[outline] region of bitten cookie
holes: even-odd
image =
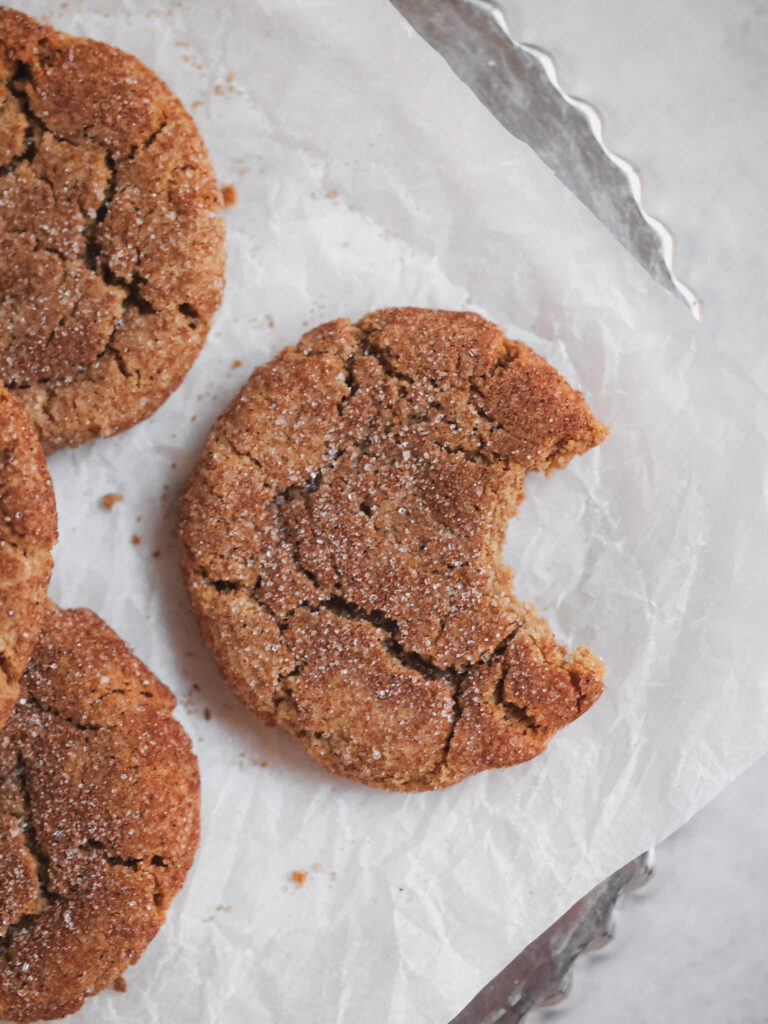
[[[90,610],[61,610],[49,602],[39,639],[22,682],[22,696],[0,736],[0,1020],[25,1021],[57,1018],[78,1010],[84,998],[112,983],[127,966],[138,959],[156,933],[191,864],[199,837],[199,784],[197,764],[186,734],[171,715],[175,700],[111,630]]]
[[[368,315],[356,325],[340,319],[317,328],[255,372],[230,408],[217,420],[181,502],[182,568],[193,609],[224,678],[260,719],[283,726],[327,769],[374,786],[407,791],[444,787],[483,769],[510,765],[540,754],[550,736],[588,708],[602,691],[602,663],[581,646],[568,658],[536,611],[513,598],[510,572],[499,560],[507,520],[522,499],[525,471],[560,467],[602,440],[606,433],[578,394],[545,361],[476,314],[390,308]]]
[[[18,695],[18,681],[25,668],[37,636],[45,607],[45,598],[52,567],[51,550],[56,540],[57,523],[53,489],[39,442],[27,417],[5,388],[0,385],[0,729],[5,722]]]
[[[223,289],[224,239],[220,193],[194,122],[162,81],[135,58],[102,43],[65,36],[17,12],[0,7],[0,378],[14,391],[35,424],[46,451],[117,433],[150,415],[178,387],[204,341]]]

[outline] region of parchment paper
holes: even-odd
[[[52,596],[63,605],[89,605],[115,628],[179,698],[178,716],[193,736],[203,780],[203,838],[194,868],[156,941],[126,977],[129,991],[95,996],[75,1018],[81,1024],[121,1021],[313,1024],[447,1021],[488,979],[587,890],[633,856],[670,833],[768,748],[765,619],[767,407],[746,366],[729,354],[729,338],[709,339],[680,304],[662,292],[524,145],[512,140],[384,0],[230,0],[228,4],[68,3],[29,0],[22,7],[72,33],[93,35],[135,53],[163,76],[195,114],[222,183],[237,186],[238,202],[228,213],[227,295],[207,345],[182,387],[152,419],[122,435],[50,458],[61,519]],[[405,796],[378,792],[328,776],[282,733],[256,724],[230,694],[197,636],[177,569],[175,502],[212,422],[252,369],[322,319],[361,314],[389,303],[476,309],[532,344],[580,388],[612,432],[604,446],[548,479],[530,477],[526,501],[509,529],[505,551],[521,598],[536,603],[564,644],[590,644],[607,663],[607,691],[595,709],[555,738],[546,754],[526,766],[476,777],[444,792]],[[110,513],[99,505],[107,491],[124,495]],[[301,887],[290,879],[294,870],[308,873]]]

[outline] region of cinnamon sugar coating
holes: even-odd
[[[476,314],[405,308],[373,312],[355,325],[340,319],[318,327],[254,373],[232,405],[215,424],[181,502],[182,567],[193,610],[225,680],[259,719],[285,727],[324,768],[371,785],[404,791],[444,787],[480,770],[522,762],[541,752],[552,734],[587,709],[602,691],[603,664],[584,647],[567,656],[532,607],[513,598],[510,572],[499,559],[505,528],[522,498],[525,471],[557,469],[601,441],[607,433],[583,400],[544,360]]]
[[[27,416],[5,388],[0,385],[0,729],[5,722],[18,695],[18,681],[25,668],[37,636],[45,607],[46,592],[52,568],[51,550],[56,540],[57,522],[53,490],[41,447]]]
[[[0,7],[0,379],[13,389],[38,429],[46,451],[119,432],[151,414],[180,383],[202,345],[223,290],[224,230],[220,217],[221,196],[193,120],[159,78],[136,59],[102,43],[65,36],[13,10]]]
[[[0,1019],[14,1021],[54,1019],[76,1011],[85,997],[109,985],[139,958],[156,933],[191,864],[199,837],[199,783],[196,760],[185,732],[171,716],[175,700],[96,614],[83,609],[64,611],[49,603],[38,642],[22,682],[22,696],[0,736]]]

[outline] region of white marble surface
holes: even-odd
[[[502,0],[514,37],[551,51],[566,90],[593,103],[603,115],[607,146],[633,163],[643,176],[645,208],[666,223],[677,239],[675,270],[702,300],[702,329],[729,335],[734,349],[750,353],[760,391],[768,393],[768,203],[764,194],[768,153],[768,4],[763,0],[648,0],[642,6],[614,0],[547,0],[543,3]],[[641,894],[628,898],[618,916],[617,939],[602,952],[580,960],[570,997],[556,1009],[535,1013],[528,1019],[566,1024],[764,1024],[768,1017],[768,972],[765,966],[765,935],[768,930],[768,819],[764,813],[768,763],[766,756],[657,851],[657,876]]]

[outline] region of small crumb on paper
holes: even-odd
[[[112,986],[115,991],[121,993],[125,993],[127,990],[127,984],[125,980],[122,976],[117,977]]]
[[[116,503],[123,500],[123,496],[118,493],[107,493],[101,499],[101,506],[108,511],[110,511]]]
[[[294,870],[291,875],[291,879],[299,889],[305,882],[307,877],[307,873],[303,871]]]
[[[236,203],[237,197],[236,189],[234,185],[229,184],[222,186],[221,191],[222,200],[224,208],[232,207]]]
[[[211,718],[211,712],[209,708],[205,708],[203,711],[203,716],[206,721],[210,720]]]
[[[138,534],[134,533],[131,538],[131,543],[136,546],[140,544],[141,542],[141,538]]]

